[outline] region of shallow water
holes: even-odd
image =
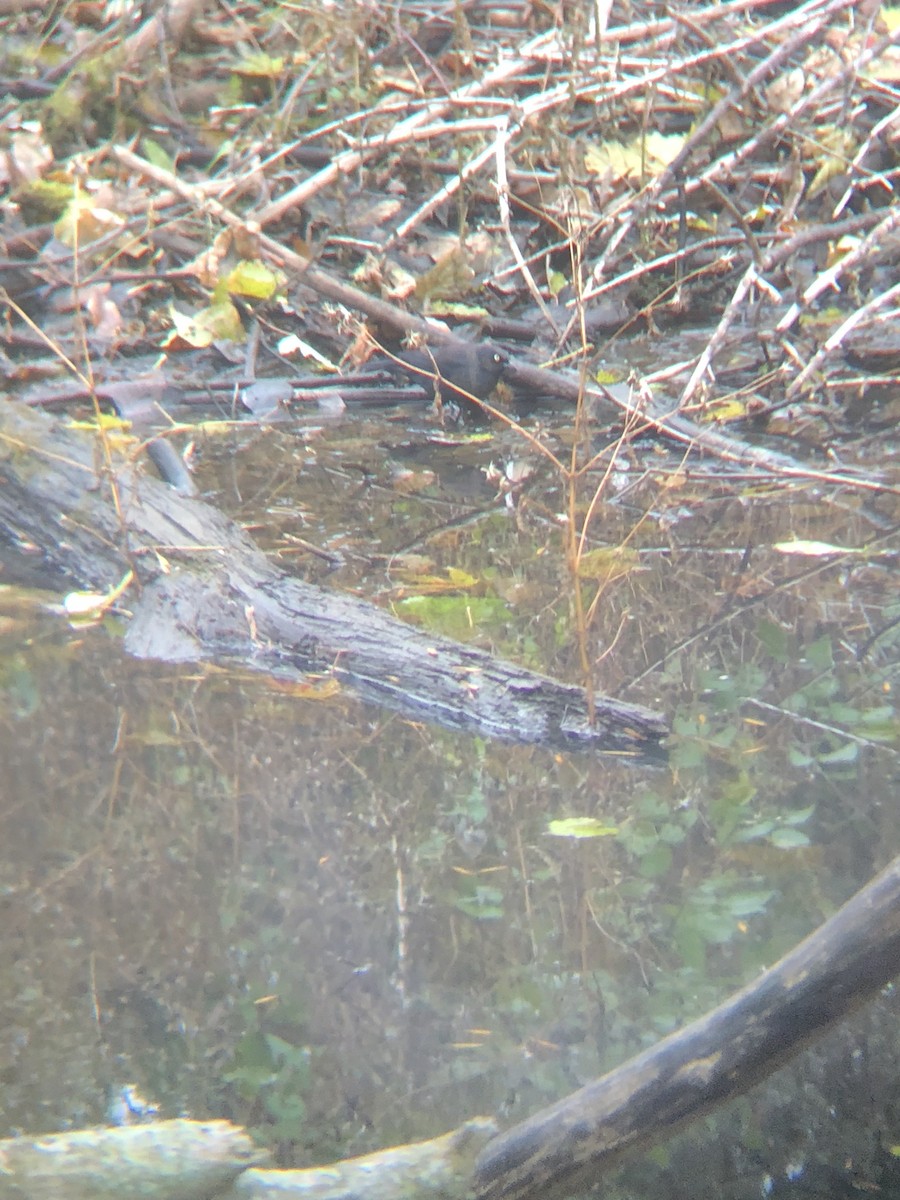
[[[482,742],[362,704],[350,694],[298,696],[252,673],[134,663],[121,652],[121,619],[81,631],[9,594],[3,597],[0,831],[0,1045],[5,1130],[43,1131],[98,1121],[127,1082],[169,1114],[228,1115],[255,1128],[286,1162],[321,1161],[439,1132],[480,1111],[518,1120],[708,1009],[797,942],[896,853],[896,636],[882,631],[896,612],[896,547],[881,530],[897,518],[886,498],[828,494],[816,483],[756,481],[646,445],[621,451],[593,513],[581,597],[593,616],[586,643],[598,689],[663,710],[673,723],[668,766]],[[571,682],[580,682],[572,582],[562,546],[566,493],[557,471],[511,430],[466,439],[407,413],[349,415],[198,435],[197,479],[205,495],[242,523],[284,567],[325,586],[352,589],[409,618]],[[789,1075],[778,1076],[767,1103],[741,1102],[729,1111],[736,1156],[756,1145],[760,1168],[822,1143],[829,1103],[849,1114],[889,1085],[891,995]],[[772,1127],[772,1099],[800,1090],[809,1109],[788,1145]],[[559,457],[570,455],[569,425],[549,412],[526,423]],[[613,831],[590,839],[553,836],[550,821],[591,816]],[[527,461],[533,472],[509,503],[485,474]],[[865,550],[845,556],[787,553],[796,538]],[[841,1063],[877,1041],[878,1071],[848,1076]],[[580,484],[578,507],[585,512],[606,464]],[[612,438],[598,427],[594,451]]]

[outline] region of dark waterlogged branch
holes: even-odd
[[[600,696],[594,697],[592,714],[584,690],[545,677],[477,650],[408,626],[372,604],[349,595],[305,583],[279,571],[235,524],[204,502],[181,496],[125,459],[98,467],[96,437],[56,426],[47,417],[9,404],[0,407],[0,546],[30,544],[42,552],[45,565],[86,587],[102,591],[116,586],[130,568],[141,585],[128,591],[127,604],[132,613],[124,644],[136,656],[164,661],[208,661],[300,679],[309,671],[325,672],[338,683],[347,683],[363,699],[383,704],[409,717],[482,736],[550,747],[610,751],[640,758],[664,758],[659,743],[669,730],[663,717],[647,709]]]

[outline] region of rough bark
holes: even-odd
[[[320,1167],[296,1170],[249,1169],[241,1175],[226,1200],[469,1200],[472,1171],[477,1153],[496,1132],[496,1125],[491,1118],[471,1118],[457,1129],[428,1141],[406,1144]]]
[[[241,1174],[269,1157],[257,1148],[244,1130],[225,1121],[200,1122],[178,1119],[125,1128],[94,1128],[33,1138],[22,1136],[0,1140],[0,1200],[120,1200],[123,1196],[148,1200],[207,1200],[222,1193]]]
[[[397,1146],[316,1168],[279,1170],[259,1168],[270,1156],[255,1146],[244,1130],[225,1121],[160,1120],[124,1128],[94,1128],[35,1137],[21,1136],[0,1140],[0,1200],[296,1200],[467,1200],[476,1154],[496,1132],[496,1124],[489,1118],[472,1118],[456,1129],[430,1140]]]
[[[365,699],[384,704],[413,718],[508,741],[630,753],[640,757],[662,757],[659,742],[668,731],[664,718],[648,709],[596,696],[592,714],[585,692],[404,624],[368,602],[299,581],[276,568],[235,525],[208,504],[181,495],[126,460],[109,463],[96,436],[55,426],[44,416],[8,404],[0,408],[0,543],[39,548],[45,565],[86,587],[103,590],[115,586],[130,568],[141,586],[129,589],[126,602],[132,614],[124,644],[133,655],[167,661],[215,661],[296,677],[310,671],[327,671]]]

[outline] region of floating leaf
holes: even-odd
[[[446,577],[429,574],[412,574],[411,579],[419,596],[435,595],[463,590],[467,591],[477,586],[479,581],[473,576],[458,568],[448,568]],[[415,600],[416,596],[409,599]]]
[[[476,632],[499,632],[505,628],[510,613],[504,600],[498,597],[479,597],[464,593],[457,595],[416,595],[398,601],[395,606],[401,615],[437,632],[460,639],[470,637]],[[441,581],[445,590],[449,587],[458,588]]]
[[[733,917],[745,917],[763,913],[775,894],[773,890],[746,890],[736,892],[727,897],[726,901],[727,909]]]
[[[791,812],[782,814],[780,819],[787,825],[795,826],[803,824],[810,818],[815,810],[815,805],[811,805]]]
[[[619,367],[604,366],[597,369],[594,373],[594,379],[597,383],[607,386],[622,383],[626,373],[623,368]]]
[[[341,687],[339,681],[332,676],[323,676],[311,675],[299,680],[270,680],[270,687],[275,691],[295,697],[310,700],[322,700],[329,699],[340,693]]]
[[[672,863],[672,852],[670,847],[662,843],[658,843],[640,857],[638,867],[641,877],[648,879],[658,878],[668,874]]]
[[[757,635],[760,641],[772,657],[781,663],[786,663],[792,660],[792,636],[784,627],[764,618],[757,624]]]
[[[790,541],[775,543],[773,549],[783,554],[790,555],[801,555],[815,557],[822,557],[837,554],[859,554],[860,550],[812,540],[796,539]]]
[[[608,826],[598,819],[589,817],[575,817],[550,821],[548,825],[548,832],[554,836],[576,838],[591,838],[617,835],[619,831],[617,827]]]
[[[84,591],[74,591],[67,594],[63,601],[63,607],[71,621],[81,623],[93,623],[102,619],[108,609],[117,601],[130,585],[133,580],[133,573],[129,570],[117,586],[106,593],[99,593]]]
[[[448,578],[453,585],[458,588],[469,588],[475,586],[478,582],[476,578],[467,572],[459,568],[449,567],[447,571]]]

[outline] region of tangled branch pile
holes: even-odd
[[[3,282],[17,314],[5,336],[11,354],[42,350],[48,338],[74,362],[81,343],[108,359],[100,374],[121,374],[121,356],[200,349],[223,337],[244,344],[257,317],[279,353],[289,353],[275,335],[303,333],[290,347],[331,360],[365,356],[353,308],[369,313],[373,332],[428,331],[422,316],[477,323],[480,333],[516,344],[524,361],[554,362],[603,350],[610,361],[629,361],[627,333],[702,324],[683,361],[641,371],[645,386],[682,410],[698,405],[719,419],[751,417],[775,431],[797,423],[797,400],[821,445],[839,413],[889,423],[895,383],[897,105],[895,36],[878,4],[814,0],[797,6],[754,0],[702,6],[598,5],[590,14],[523,5],[406,5],[400,12],[357,2],[286,8],[257,4],[212,20],[195,0],[175,0],[140,26],[93,11],[99,29],[86,38],[87,11],[72,6],[69,24],[26,12],[5,19],[6,130]]]

